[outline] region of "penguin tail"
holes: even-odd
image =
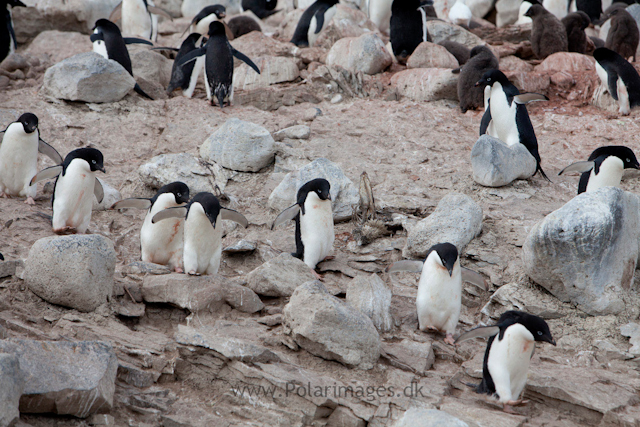
[[[536,174],[539,171],[543,178],[544,178],[549,182],[551,183],[552,182],[545,173],[541,167],[539,161],[537,164]],[[535,173],[534,174],[535,176]]]
[[[135,92],[136,92],[140,95],[150,100],[153,100],[153,98],[144,92],[137,82],[134,87]]]

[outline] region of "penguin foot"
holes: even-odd
[[[174,272],[179,273],[184,273],[184,270],[180,267],[175,267],[174,270]]]
[[[453,345],[451,346],[455,345],[455,341],[452,334],[448,333],[447,332],[445,339],[444,337],[444,341],[446,344]]]
[[[522,399],[520,400],[511,400],[506,402],[505,405],[513,406],[517,407],[520,406],[525,406],[531,401],[527,400],[522,400]]]
[[[10,198],[12,197],[8,194],[4,192],[0,192],[0,198]]]
[[[194,270],[192,270],[188,272],[189,275],[198,276],[200,276],[200,273],[196,273],[198,272]]]
[[[509,405],[505,403],[504,405],[503,403],[503,412],[514,415],[522,415],[517,412],[513,410],[513,408]]]
[[[313,274],[316,278],[316,279],[320,281],[324,281],[324,276],[316,272],[315,270],[311,269],[311,270]]]
[[[34,205],[36,204],[33,198],[32,197],[28,197],[25,201],[24,203],[28,205]]]
[[[327,261],[334,260],[335,258],[335,256],[326,256],[323,260],[323,261]]]
[[[54,234],[63,235],[75,234],[77,233],[77,229],[73,227],[69,226],[67,226],[57,229],[53,229]]]

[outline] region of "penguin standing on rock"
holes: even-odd
[[[292,43],[299,47],[313,46],[317,36],[325,25],[333,18],[337,10],[336,6],[340,0],[316,0],[313,4],[306,9],[299,20],[290,43]]]
[[[183,218],[178,218],[152,223],[153,216],[164,209],[185,205],[189,200],[189,188],[184,182],[173,182],[160,188],[154,197],[150,199],[142,198],[130,198],[115,203],[110,209],[120,209],[127,208],[146,209],[147,213],[140,232],[141,256],[142,261],[164,265],[168,265],[171,269],[177,272],[182,272],[183,254],[183,229],[184,223]]]
[[[633,151],[629,148],[625,146],[604,146],[597,149],[589,156],[588,161],[576,162],[562,170],[558,175],[561,175],[566,172],[577,172],[581,173],[578,190],[578,194],[585,192],[595,191],[599,188],[610,186],[619,187],[625,169],[640,169],[640,165]]]
[[[122,65],[129,74],[133,76],[131,60],[125,43],[138,43],[151,45],[153,44],[145,40],[134,38],[123,38],[119,29],[113,22],[105,19],[100,19],[95,23],[93,34],[89,37],[93,44],[93,51],[107,59],[111,59]],[[152,100],[152,98],[144,92],[137,82],[133,88],[137,93],[146,98]]]
[[[330,190],[330,184],[326,179],[318,178],[305,183],[298,191],[295,204],[281,212],[276,218],[271,228],[273,229],[289,220],[295,220],[295,229],[296,251],[293,256],[300,259],[311,268],[316,277],[321,278],[315,271],[316,265],[328,256],[332,249],[335,238],[334,226]]]
[[[99,204],[104,199],[104,191],[100,182],[94,174],[98,171],[106,172],[103,163],[103,154],[95,148],[80,148],[70,152],[65,158],[62,164],[44,169],[31,179],[31,185],[46,179],[56,178],[52,199],[53,211],[53,218],[52,223],[54,234],[65,234],[84,233],[88,228],[91,218],[94,194]]]
[[[62,163],[62,158],[56,150],[39,137],[38,119],[33,113],[23,113],[16,122],[12,123],[3,131],[4,135],[0,144],[0,197],[27,197],[25,203],[34,205],[37,187],[30,184],[30,180],[37,173],[37,160],[38,152],[45,154],[57,164]]]
[[[624,58],[612,50],[605,48],[599,48],[594,51],[593,55],[596,62],[595,66],[597,74],[601,81],[601,89],[609,92],[614,99],[618,102],[620,115],[629,115],[632,107],[640,105],[640,76],[634,67]]]
[[[538,59],[543,59],[552,54],[558,52],[566,52],[568,49],[568,42],[566,29],[559,19],[539,4],[533,4],[525,14],[533,20],[531,35],[531,40],[532,50]]]
[[[17,49],[17,45],[15,33],[12,20],[11,7],[26,7],[26,5],[19,0],[0,0],[0,62],[4,61],[3,60]]]
[[[538,172],[546,179],[550,181],[540,166],[541,159],[538,150],[538,145],[536,136],[526,108],[528,102],[539,100],[549,100],[543,95],[533,93],[521,94],[518,90],[500,70],[489,70],[476,85],[481,87],[486,85],[491,87],[488,110],[497,138],[510,146],[519,142],[524,145],[536,160],[537,164],[536,174]]]
[[[556,343],[551,334],[548,324],[540,317],[519,311],[507,311],[500,316],[496,325],[485,327],[480,327],[463,334],[455,340],[455,344],[477,337],[489,337],[484,357],[482,382],[476,387],[476,392],[496,397],[503,406],[503,410],[508,413],[517,414],[511,407],[516,406],[524,406],[529,402],[520,398],[526,384],[530,361],[533,355],[536,342],[547,342],[555,346]]]
[[[426,22],[427,18],[426,13],[419,0],[394,0],[392,6],[392,12],[390,24],[390,40],[393,52],[398,61],[404,64],[420,43],[430,40],[428,38]]]
[[[172,21],[172,17],[165,11],[155,6],[152,0],[123,0],[112,12],[109,18],[113,23],[121,18],[122,22],[122,31],[128,35],[133,35],[146,38],[153,41],[157,41],[158,29],[158,16],[162,16]]]
[[[223,108],[225,99],[228,99],[230,105],[233,99],[233,84],[232,84],[234,68],[233,61],[234,56],[244,62],[260,74],[259,68],[247,56],[236,50],[231,46],[225,33],[225,27],[220,21],[215,21],[210,24],[209,33],[209,39],[205,45],[190,52],[181,59],[178,65],[184,66],[192,61],[197,61],[199,57],[205,57],[205,83],[208,99],[214,106],[214,98],[218,101],[218,105]],[[196,63],[195,68],[199,65]]]
[[[604,18],[611,18],[611,25],[605,43],[605,47],[617,53],[626,59],[633,57],[633,62],[636,62],[636,53],[640,39],[640,31],[637,23],[633,17],[623,8],[613,8]]]
[[[212,274],[217,274],[220,264],[222,248],[222,220],[232,220],[247,228],[248,220],[241,214],[235,211],[221,207],[217,198],[210,193],[200,192],[185,207],[174,207],[163,210],[153,216],[152,220],[153,224],[172,218],[184,218],[184,250],[183,255],[185,272],[191,275]]]
[[[477,273],[460,266],[460,262],[456,246],[450,243],[443,243],[432,246],[428,251],[425,261],[400,261],[393,263],[386,272],[396,272],[400,271],[421,272],[416,302],[418,317],[419,329],[423,331],[428,329],[446,332],[445,343],[454,345],[453,335],[457,326],[461,309],[462,282],[467,281],[481,288],[486,291],[485,279]]]
[[[487,71],[498,68],[499,64],[499,60],[487,46],[480,45],[474,47],[470,52],[469,60],[459,69],[460,75],[458,79],[457,88],[460,108],[463,114],[468,110],[477,109],[483,105],[484,97],[483,87],[476,87],[476,84]]]
[[[279,0],[242,0],[242,9],[246,11],[247,10],[251,10],[259,19],[264,19],[280,11],[275,9]]]

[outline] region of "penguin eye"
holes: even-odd
[[[96,164],[96,161],[94,160],[92,160],[92,164]]]
[[[626,161],[628,163],[630,163],[630,159],[627,158]]]
[[[491,80],[491,78],[487,78],[487,82],[490,82]]]
[[[181,197],[181,193],[177,193],[177,196],[180,197]]]
[[[541,336],[543,335],[542,331],[537,331],[538,335]]]

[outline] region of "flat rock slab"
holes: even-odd
[[[261,72],[259,75],[254,69],[243,63],[235,69],[233,76],[233,87],[237,90],[253,90],[257,88],[269,86],[275,84],[294,81],[300,76],[299,69],[294,59],[280,56],[261,56],[263,57],[251,58]]]
[[[0,353],[7,353],[17,355],[24,378],[24,389],[20,402],[20,413],[51,413],[59,415],[72,415],[83,419],[96,412],[108,412],[112,409],[118,363],[113,347],[109,343],[90,341],[73,342],[61,341],[5,340],[0,342]]]
[[[248,288],[261,295],[276,297],[291,296],[297,287],[302,284],[315,279],[310,268],[301,260],[292,256],[288,253],[283,253],[264,263],[249,273],[246,278]]]
[[[401,342],[395,343],[383,343],[382,348],[383,357],[388,360],[391,365],[395,367],[422,375],[426,375],[426,372],[431,369],[435,360],[435,355],[431,343],[424,343],[412,341],[404,338]]]
[[[0,427],[8,427],[13,425],[18,420],[20,415],[19,408],[19,403],[24,387],[23,373],[20,368],[18,356],[13,354],[0,353]]]
[[[498,187],[507,185],[517,179],[528,179],[536,173],[537,165],[535,158],[530,153],[525,146],[519,143],[510,146],[498,139],[487,135],[482,135],[476,142],[473,147],[471,154],[471,160],[473,172],[473,178],[478,184],[489,187]]]
[[[440,20],[427,20],[427,31],[433,43],[439,43],[446,40],[453,41],[464,45],[470,49],[478,45],[484,45],[485,43],[481,38],[459,26],[451,23]]]
[[[447,398],[444,403],[440,406],[440,410],[459,418],[465,422],[471,427],[522,427],[528,419],[524,416],[508,414],[501,412],[497,409],[491,409],[482,407],[472,404],[454,399]]]
[[[463,421],[446,412],[434,409],[410,408],[394,425],[394,427],[469,427],[469,425]]]
[[[458,81],[458,76],[452,73],[451,69],[437,68],[417,68],[397,72],[391,79],[391,85],[395,87],[399,95],[416,101],[435,101],[443,99],[458,101],[457,87]]]
[[[349,282],[346,293],[346,302],[370,318],[377,329],[381,332],[386,332],[392,329],[393,321],[390,311],[392,293],[385,283],[381,280],[377,274],[372,274],[371,276],[357,275],[354,279]]]

